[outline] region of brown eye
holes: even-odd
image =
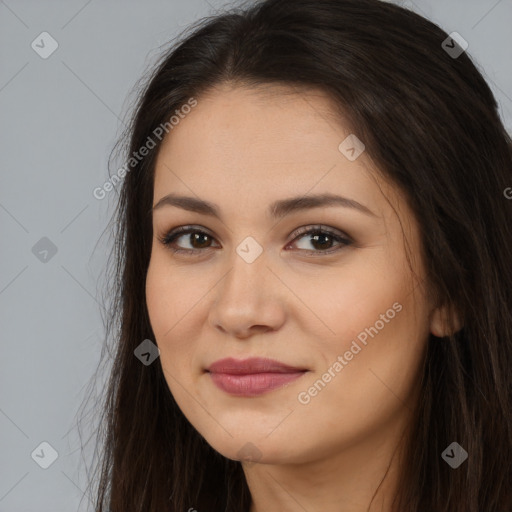
[[[297,245],[297,240],[306,239],[306,245],[310,243],[310,247],[298,248],[305,251],[308,253],[316,253],[320,255],[323,254],[336,252],[345,246],[351,245],[354,242],[340,232],[335,232],[321,226],[316,226],[312,228],[305,228],[299,231],[298,235],[294,240],[292,244]],[[333,243],[337,243],[338,247],[333,248]],[[313,246],[313,250],[309,249]]]
[[[352,245],[353,241],[341,232],[335,231],[322,226],[313,226],[311,227],[301,228],[295,234],[296,236],[292,243],[287,246],[296,245],[298,240],[306,239],[306,244],[312,244],[308,247],[299,247],[299,251],[315,255],[331,254],[340,250],[346,246]],[[199,255],[209,249],[213,248],[212,243],[215,239],[212,235],[200,229],[189,226],[183,226],[172,230],[162,238],[159,238],[160,242],[174,253],[179,253],[191,255]],[[177,241],[182,237],[191,247],[185,247],[177,246]]]
[[[194,252],[197,250],[207,249],[211,247],[212,236],[201,230],[188,227],[180,227],[167,234],[164,238],[160,240],[164,245],[168,247],[174,252],[182,252],[187,253]],[[180,247],[176,248],[174,243],[181,238],[184,238],[191,247],[187,248]]]

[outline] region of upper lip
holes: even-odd
[[[294,367],[275,360],[256,357],[258,358],[250,358],[243,360],[239,360],[232,358],[226,358],[218,360],[210,365],[207,369],[208,372],[215,373],[222,373],[240,375],[262,373],[296,373],[302,371],[307,371],[304,368]]]

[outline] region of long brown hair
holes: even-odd
[[[144,83],[124,140],[128,159],[152,138],[156,146],[129,167],[122,180],[114,222],[114,245],[109,259],[112,300],[106,321],[108,350],[112,352],[107,388],[100,401],[101,418],[97,441],[100,445],[95,512],[249,511],[250,495],[240,462],[227,459],[210,447],[179,410],[166,383],[159,359],[145,367],[133,352],[144,339],[154,340],[145,300],[145,278],[150,258],[153,232],[151,213],[155,161],[161,141],[153,131],[192,98],[199,100],[214,85],[229,82],[245,86],[274,84],[320,89],[333,99],[366,147],[366,152],[388,178],[405,193],[419,223],[429,285],[440,303],[450,304],[464,317],[464,328],[442,340],[430,335],[422,378],[422,385],[395,508],[400,512],[512,512],[512,203],[503,191],[512,186],[512,142],[499,117],[497,103],[490,88],[465,51],[456,57],[442,45],[449,35],[433,23],[404,8],[376,0],[267,0],[199,21],[181,41],[165,52]],[[454,471],[440,455],[455,440],[470,454],[466,462]]]

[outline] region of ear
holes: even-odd
[[[462,329],[463,323],[461,316],[456,312],[454,308],[448,305],[444,305],[438,307],[432,311],[430,318],[430,333],[439,338],[445,337],[455,333]]]

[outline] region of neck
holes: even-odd
[[[397,423],[381,429],[375,434],[347,447],[332,448],[326,453],[300,454],[304,461],[284,464],[242,464],[252,498],[250,512],[266,512],[270,510],[279,510],[283,512],[294,512],[298,510],[321,510],[325,512],[392,512],[392,502],[399,481],[404,443],[407,437],[403,435],[405,431],[405,424]],[[396,442],[390,443],[390,438]]]

